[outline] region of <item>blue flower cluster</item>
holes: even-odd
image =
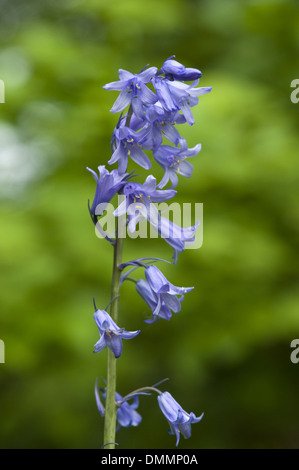
[[[118,216],[129,211],[129,230],[133,233],[136,229],[136,224],[142,220],[147,219],[156,231],[174,250],[174,261],[176,261],[179,253],[185,249],[185,244],[194,242],[197,225],[183,228],[163,217],[155,209],[153,202],[163,202],[172,198],[177,193],[174,189],[178,183],[178,175],[190,178],[194,169],[188,159],[197,155],[201,149],[201,143],[189,149],[186,141],[179,133],[175,125],[184,123],[195,124],[191,109],[200,101],[198,97],[211,91],[211,87],[196,87],[202,74],[199,70],[185,67],[171,57],[164,62],[160,70],[151,66],[137,75],[124,70],[119,70],[119,81],[111,82],[103,87],[107,90],[121,91],[111,110],[112,113],[122,112],[129,106],[128,112],[119,118],[111,140],[112,156],[108,162],[110,165],[118,163],[118,170],[109,171],[103,166],[99,166],[100,180],[94,171],[88,168],[96,180],[97,184],[95,196],[90,211],[94,224],[115,194],[124,194],[127,198],[116,210],[114,215]],[[126,173],[129,159],[146,170],[151,170],[151,161],[145,151],[152,151],[153,159],[164,169],[164,175],[159,183],[151,174],[143,184],[128,181],[133,175]],[[170,189],[161,191],[170,181],[171,185]],[[165,145],[165,139],[174,145]],[[194,81],[186,85],[185,81]]]
[[[105,90],[115,90],[121,92],[111,108],[112,113],[122,113],[112,134],[111,145],[112,156],[108,162],[109,165],[117,164],[117,168],[109,172],[104,165],[98,167],[99,175],[88,167],[96,182],[96,189],[94,199],[89,211],[95,225],[99,220],[108,204],[116,194],[123,195],[124,199],[114,211],[114,217],[125,216],[130,233],[135,233],[137,224],[144,220],[148,220],[154,229],[174,250],[174,264],[177,260],[178,253],[184,251],[186,243],[193,243],[198,223],[191,227],[183,228],[163,217],[154,204],[170,200],[176,195],[179,176],[190,178],[194,169],[188,159],[197,155],[201,149],[200,143],[191,149],[175,126],[179,124],[194,124],[192,109],[199,101],[199,96],[211,92],[211,87],[197,87],[202,74],[198,69],[188,68],[175,60],[173,55],[165,61],[160,69],[146,66],[138,75],[125,70],[119,69],[119,79],[104,86]],[[122,273],[121,284],[136,268],[144,268],[145,279],[133,280],[136,284],[136,289],[151,311],[152,317],[145,322],[152,323],[161,319],[170,320],[172,313],[180,312],[184,295],[191,291],[194,287],[178,287],[172,284],[154,264],[157,258],[132,260],[117,267],[122,271],[130,267],[126,273]],[[122,339],[130,339],[139,334],[140,330],[131,332],[119,327],[105,310],[95,310],[94,318],[100,334],[100,339],[95,345],[94,352],[99,352],[108,347],[113,353],[116,359],[122,354]],[[159,407],[170,425],[170,432],[176,435],[178,445],[180,433],[187,438],[191,436],[191,424],[201,420],[202,414],[198,419],[193,413],[187,414],[168,392],[163,393],[157,390]],[[118,427],[137,426],[141,421],[141,417],[137,411],[139,395],[145,393],[131,393],[128,397],[134,399],[131,405],[117,393],[115,398],[118,409],[117,413]],[[158,184],[154,175],[149,175],[143,183],[131,181],[135,174],[127,172],[129,159],[146,170],[151,170],[152,162],[147,153],[152,152],[153,159],[165,172]],[[105,409],[101,402],[98,388],[96,383],[95,396],[100,415],[105,415]],[[114,238],[106,237],[113,245]],[[101,393],[105,400],[105,388]],[[169,182],[171,186],[165,189]]]
[[[202,149],[199,144],[192,149],[188,149],[185,139],[182,139],[175,125],[187,122],[191,125],[195,123],[191,109],[199,100],[198,96],[211,92],[211,87],[197,87],[201,74],[200,70],[187,68],[170,57],[164,63],[160,70],[155,67],[151,67],[136,75],[124,70],[119,70],[119,81],[113,82],[103,86],[107,90],[117,90],[121,92],[111,110],[112,114],[122,111],[130,104],[132,108],[133,116],[128,127],[126,115],[121,117],[113,134],[112,143],[113,154],[108,163],[112,164],[118,162],[118,170],[121,175],[126,171],[129,158],[142,167],[148,170],[151,168],[151,161],[143,150],[152,150],[154,158],[164,169],[168,177],[164,177],[161,187],[165,186],[170,178],[174,188],[177,184],[177,179],[172,175],[178,173],[184,176],[191,177],[192,167],[185,159],[194,156]],[[164,137],[176,147],[166,146],[162,144]],[[152,85],[155,94],[146,84]],[[194,80],[191,85],[183,82]]]
[[[115,400],[117,407],[117,424],[116,431],[122,427],[138,426],[141,423],[142,419],[141,415],[136,410],[139,405],[139,395],[147,395],[151,394],[145,390],[153,391],[152,390],[158,393],[158,404],[169,425],[169,433],[176,436],[176,447],[179,443],[181,433],[186,439],[191,437],[191,424],[199,422],[203,418],[204,412],[197,418],[192,411],[190,414],[185,411],[169,392],[162,392],[159,390],[152,387],[144,387],[144,388],[132,393],[126,397],[122,397],[117,391],[115,395]],[[99,388],[96,380],[95,389],[95,395],[97,407],[99,412],[102,417],[105,415],[105,408],[101,400],[100,393],[105,401],[106,395],[106,388]],[[128,402],[132,400],[131,404]]]

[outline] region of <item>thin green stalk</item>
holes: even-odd
[[[115,449],[115,444],[116,414],[117,410],[115,401],[116,385],[116,364],[117,360],[111,350],[108,348],[107,377],[106,406],[104,428],[104,445],[106,449]],[[118,266],[122,261],[122,254],[124,238],[120,238],[117,231],[115,241],[114,250],[113,269],[111,293],[111,298],[115,300],[111,304],[110,316],[117,324],[118,320],[119,291],[121,271],[119,270]]]
[[[104,443],[105,449],[115,449],[115,441],[116,419],[117,408],[115,400],[116,386],[116,358],[110,349],[108,349],[107,370],[107,379],[106,402],[104,428]],[[120,225],[118,219],[117,220],[116,237],[114,247],[113,270],[111,292],[111,299],[114,299],[111,304],[110,316],[116,324],[118,321],[119,293],[121,273],[120,269],[118,267],[122,261],[122,256],[124,237],[120,235]],[[128,112],[125,125],[129,126],[133,111],[132,106],[130,106]]]

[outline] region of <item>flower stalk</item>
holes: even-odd
[[[111,349],[108,349],[107,362],[107,381],[106,404],[106,410],[104,424],[104,445],[106,449],[115,449],[116,418],[117,410],[115,401],[116,389],[117,369],[116,364],[117,360]],[[116,217],[116,225],[117,223],[114,248],[113,267],[111,290],[111,299],[114,299],[111,304],[111,311],[110,311],[112,320],[116,323],[118,322],[119,302],[119,294],[121,275],[121,271],[119,267],[121,265],[122,261],[123,246],[124,238],[119,236],[120,227],[119,226],[120,219]],[[127,115],[126,122],[126,126],[129,126],[133,111],[132,105],[130,106]]]
[[[108,348],[107,365],[107,382],[106,405],[106,409],[104,425],[104,443],[105,449],[115,449],[116,415],[116,411],[117,411],[115,402],[116,386],[116,378],[117,374],[116,365],[117,360],[112,351]],[[118,236],[118,228],[117,226],[115,244],[114,246],[113,269],[111,291],[111,298],[115,300],[111,303],[111,310],[110,312],[112,320],[116,323],[118,322],[119,292],[121,272],[118,267],[122,261],[123,243],[124,239]]]
[[[98,411],[104,419],[104,442],[102,448],[115,450],[116,432],[121,427],[138,426],[143,418],[136,410],[139,405],[139,396],[157,394],[157,402],[170,427],[170,433],[176,436],[177,446],[181,435],[188,439],[191,435],[191,424],[197,423],[202,419],[203,413],[198,418],[193,412],[187,413],[168,391],[162,393],[155,385],[137,389],[124,397],[116,391],[117,373],[116,363],[123,351],[123,341],[137,336],[141,330],[129,331],[118,324],[120,287],[125,280],[133,282],[137,291],[151,311],[153,317],[143,320],[148,323],[171,319],[173,313],[179,313],[185,296],[194,287],[180,287],[171,283],[154,263],[167,260],[159,258],[140,258],[122,263],[123,245],[127,230],[133,234],[141,222],[148,221],[153,228],[173,249],[173,264],[177,263],[178,255],[185,250],[186,246],[194,242],[199,220],[191,227],[182,227],[161,216],[162,212],[155,204],[171,200],[177,193],[176,188],[181,177],[191,178],[193,167],[186,159],[197,156],[201,149],[201,143],[190,149],[185,140],[174,126],[178,124],[195,124],[191,108],[198,104],[198,97],[211,91],[211,87],[196,87],[202,74],[198,69],[188,68],[178,62],[171,56],[163,64],[159,71],[157,67],[144,68],[138,75],[119,69],[119,80],[106,84],[103,89],[120,91],[119,95],[111,109],[112,113],[122,112],[111,138],[111,157],[107,164],[118,164],[118,168],[108,172],[104,164],[98,167],[98,173],[87,167],[96,182],[96,189],[93,203],[88,205],[91,218],[99,234],[114,247],[111,289],[111,299],[105,310],[97,308],[94,300],[94,319],[101,336],[94,346],[94,352],[99,353],[107,348],[107,376],[104,389],[95,384],[95,395]],[[131,179],[140,176],[126,170],[131,161],[149,171],[154,161],[165,171],[161,181],[157,183],[155,175],[149,174],[143,183]],[[116,224],[112,234],[106,233],[99,220],[115,195],[121,196],[118,207],[113,211]],[[138,268],[142,268],[145,279],[136,279],[130,275]],[[152,151],[152,160],[145,152]],[[172,145],[164,144],[168,140]],[[101,401],[101,394],[105,405]]]

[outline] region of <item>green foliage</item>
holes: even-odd
[[[178,202],[204,202],[203,245],[199,250],[188,250],[180,255],[177,266],[167,265],[164,272],[173,284],[196,287],[184,300],[182,311],[170,321],[147,326],[143,321],[150,313],[130,282],[122,287],[120,326],[143,330],[139,336],[124,345],[124,352],[118,362],[118,392],[124,395],[136,388],[170,377],[166,387],[187,411],[206,412],[202,423],[193,426],[191,440],[181,440],[180,448],[296,447],[299,414],[297,405],[298,365],[290,363],[290,341],[298,336],[298,266],[296,262],[298,246],[298,106],[290,101],[290,81],[297,77],[298,37],[298,4],[294,1],[171,1],[157,2],[78,0],[64,2],[4,1],[1,25],[0,79],[5,82],[6,104],[0,104],[0,212],[1,221],[0,256],[1,304],[0,337],[5,343],[6,364],[0,364],[0,448],[96,448],[101,446],[103,421],[97,411],[93,393],[95,378],[106,375],[106,353],[91,354],[99,333],[93,320],[93,295],[98,307],[104,308],[109,302],[113,249],[96,237],[87,209],[87,200],[93,198],[95,183],[85,167],[95,168],[110,159],[110,139],[117,117],[108,113],[117,94],[101,89],[104,84],[117,78],[118,67],[138,73],[145,64],[159,66],[173,53],[185,65],[203,70],[202,86],[213,86],[213,92],[203,97],[194,112],[196,124],[191,128],[185,125],[180,129],[191,147],[201,141],[203,151],[193,159],[194,172],[191,180],[180,178]],[[174,439],[167,434],[167,425],[153,397],[140,397],[140,412],[144,418],[140,428],[118,431],[119,448],[174,448]],[[128,240],[125,245],[125,261],[140,256],[158,256],[171,260],[171,248],[160,240]]]

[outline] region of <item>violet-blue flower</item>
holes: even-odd
[[[133,401],[130,405],[127,401],[123,401],[123,397],[117,392],[115,394],[115,400],[118,405],[117,414],[116,416],[118,424],[116,430],[117,430],[121,427],[137,426],[141,423],[142,419],[141,415],[136,411],[139,405],[139,398],[136,393],[133,397]],[[105,408],[101,401],[98,387],[96,381],[95,390],[95,394],[96,402],[98,410],[102,417],[104,416],[105,412]],[[100,389],[102,394],[103,398],[106,399],[106,388],[104,389]]]
[[[114,138],[112,147],[114,151],[112,156],[108,162],[109,164],[113,164],[118,162],[118,172],[121,174],[125,172],[127,168],[128,162],[129,157],[136,163],[147,170],[151,168],[151,163],[148,157],[142,149],[142,141],[144,138],[144,132],[137,132],[130,128],[125,126],[120,126],[115,129],[114,134]]]
[[[103,86],[104,89],[109,90],[116,90],[121,91],[111,110],[112,113],[116,113],[121,111],[131,104],[134,112],[138,117],[143,117],[144,112],[143,105],[149,105],[155,103],[157,100],[157,96],[145,85],[151,81],[151,80],[157,71],[157,67],[151,67],[138,74],[133,74],[125,70],[119,69],[119,81],[112,82]]]
[[[152,312],[152,318],[145,320],[146,323],[151,323],[155,322],[160,318],[167,320],[169,320],[172,316],[171,310],[169,308],[161,299],[151,288],[149,284],[146,280],[140,279],[136,284],[136,290],[150,308]]]
[[[118,393],[116,392],[116,403],[122,403],[117,410],[117,419],[119,426],[126,427],[133,426],[137,426],[141,423],[142,419],[141,415],[136,411],[139,405],[139,396],[135,395],[131,404],[126,401],[122,402],[123,397]]]
[[[153,105],[148,106],[145,112],[145,116],[147,123],[144,127],[145,132],[146,130],[145,136],[142,142],[143,148],[155,151],[162,143],[164,137],[174,144],[178,146],[180,135],[174,124],[178,124],[186,122],[184,116],[177,111],[172,112],[164,110],[159,102]]]
[[[99,330],[100,334],[100,338],[98,342],[94,345],[95,349],[94,352],[97,353],[101,351],[107,347],[114,353],[115,358],[119,358],[122,352],[122,339],[129,339],[133,338],[139,334],[141,330],[131,331],[127,331],[122,328],[119,328],[106,311],[98,309],[94,314],[94,318]]]
[[[110,173],[103,164],[98,167],[100,177],[91,169],[87,167],[87,169],[93,176],[96,181],[96,190],[93,202],[90,211],[92,215],[96,215],[101,216],[105,208],[105,203],[108,204],[115,194],[119,192],[126,183],[130,175],[128,173],[124,173],[120,175],[117,170],[112,170]],[[96,210],[99,203],[101,206]]]
[[[177,260],[178,253],[184,251],[186,243],[190,244],[194,243],[195,239],[195,233],[199,226],[199,222],[198,220],[194,226],[186,227],[182,227],[172,222],[168,218],[162,217],[159,213],[158,220],[153,217],[151,223],[153,227],[157,232],[168,244],[174,248],[174,254],[173,258],[175,264]]]
[[[156,179],[152,175],[148,175],[144,184],[136,183],[131,182],[124,186],[123,192],[124,192],[125,199],[114,212],[114,216],[121,216],[128,212],[129,224],[129,228],[132,233],[136,230],[136,224],[142,220],[147,219],[152,223],[157,223],[158,217],[158,213],[156,207],[151,203],[156,202],[163,202],[172,198],[176,193],[174,189],[162,190],[157,189]]]
[[[195,80],[191,85],[188,85],[179,81],[171,81],[160,76],[156,76],[153,81],[159,100],[166,111],[174,111],[180,109],[189,124],[193,125],[195,121],[192,112],[190,108],[198,104],[198,96],[205,94],[211,91],[213,87],[202,87],[196,88],[199,81],[199,79]]]
[[[177,301],[170,299],[170,297],[175,297],[175,299],[177,295],[183,295],[189,292],[195,288],[193,287],[178,287],[169,282],[163,273],[154,265],[151,265],[145,268],[145,275],[148,282],[153,291],[158,295],[161,295],[162,299],[168,304],[169,302],[169,307],[175,311],[179,311],[180,307]],[[176,310],[175,305],[177,308]]]
[[[183,300],[185,294],[193,290],[193,287],[178,287],[169,282],[162,272],[154,265],[145,267],[145,273],[146,281],[142,280],[138,281],[135,288],[152,310],[153,319],[146,321],[151,322],[155,321],[159,318],[163,318],[169,320],[172,316],[171,311],[178,313],[181,309],[181,303]]]
[[[186,438],[191,438],[191,424],[199,422],[203,417],[203,413],[197,418],[193,412],[189,414],[185,411],[183,409],[179,404],[172,396],[169,392],[162,392],[158,397],[158,403],[161,410],[163,414],[167,420],[170,426],[170,433],[175,435],[177,439],[176,442],[176,446],[178,446],[180,438],[180,433]]]
[[[198,69],[192,68],[186,68],[185,66],[173,59],[174,55],[166,60],[161,68],[161,72],[164,73],[166,78],[170,80],[174,80],[191,81],[195,80],[201,77],[202,73]]]
[[[176,187],[178,183],[178,174],[187,177],[191,177],[193,171],[193,167],[186,159],[194,156],[198,154],[201,149],[201,144],[197,144],[195,147],[188,149],[186,140],[183,138],[179,139],[180,148],[170,146],[166,145],[161,145],[153,154],[155,159],[163,168],[165,172],[163,177],[158,186],[159,188],[163,188],[168,182],[170,180],[172,184],[172,188]]]

